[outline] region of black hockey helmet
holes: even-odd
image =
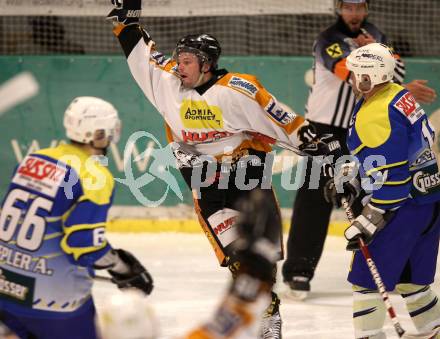
[[[195,54],[199,59],[201,64],[206,62],[211,63],[210,71],[214,71],[217,67],[217,63],[221,53],[221,49],[220,44],[217,39],[213,36],[209,34],[191,34],[183,37],[178,41],[175,49],[173,54],[175,59],[177,60],[177,56],[182,52],[187,52]]]

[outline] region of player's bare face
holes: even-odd
[[[199,61],[197,57],[193,53],[183,52],[179,54],[177,59],[178,67],[178,71],[180,75],[183,86],[189,88],[194,88],[199,81],[201,75]]]
[[[343,3],[341,9],[341,16],[343,20],[352,32],[359,32],[362,23],[366,17],[368,13],[367,11],[366,4],[357,4]]]

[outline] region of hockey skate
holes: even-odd
[[[288,288],[285,294],[286,296],[287,297],[293,300],[303,301],[307,298],[310,291],[310,279],[306,277],[300,276],[293,276],[290,281],[285,281],[285,282],[288,286]]]
[[[272,301],[265,313],[262,319],[260,333],[259,339],[282,339],[282,321],[281,316],[279,310],[280,300],[276,294],[272,292]]]

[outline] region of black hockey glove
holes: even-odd
[[[115,8],[107,15],[107,19],[120,23],[125,25],[138,24],[141,14],[141,10],[142,0],[111,0],[111,2]]]
[[[314,125],[309,122],[308,123],[306,122],[299,128],[297,133],[298,137],[299,140],[303,143],[309,143],[313,141],[317,141],[318,137],[317,139],[318,134]]]
[[[346,249],[350,251],[354,251],[360,249],[358,239],[361,237],[364,241],[366,245],[370,244],[377,232],[384,228],[394,215],[394,212],[381,209],[376,207],[371,204],[367,204],[363,209],[361,215],[358,216],[345,231],[344,235],[348,241]]]
[[[358,168],[356,162],[351,162],[340,165],[336,164],[336,172],[333,179],[328,180],[324,188],[324,197],[327,202],[332,203],[336,207],[342,207],[341,199],[345,198],[349,204],[350,207],[356,198],[360,195],[361,189],[360,181],[358,175]]]
[[[127,273],[120,273],[116,272],[111,269],[107,270],[112,277],[112,282],[116,284],[120,289],[131,288],[136,288],[148,295],[152,292],[153,288],[153,280],[151,276],[143,265],[139,261],[134,255],[129,252],[122,249],[115,249],[114,251],[117,253],[122,262],[128,266],[129,270]]]
[[[306,154],[310,156],[329,156],[333,155],[335,160],[339,158],[339,157],[343,155],[340,142],[330,134],[322,134],[318,139],[308,142],[303,143],[299,146],[299,150]]]

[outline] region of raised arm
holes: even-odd
[[[161,104],[159,98],[164,97],[167,92],[180,86],[180,80],[175,70],[176,62],[166,57],[155,49],[155,44],[146,30],[139,25],[139,18],[141,14],[141,0],[111,0],[115,7],[106,18],[113,21],[114,25],[113,31],[118,39],[126,57],[132,75],[138,85],[152,104],[161,112]]]

